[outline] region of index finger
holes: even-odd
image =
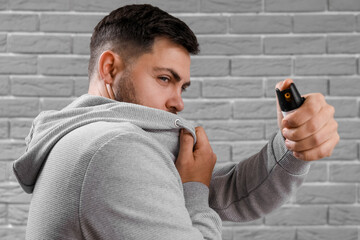
[[[201,127],[196,127],[195,129],[197,140],[194,149],[204,148],[202,147],[210,146],[210,144],[207,136],[204,129]]]
[[[293,112],[285,116],[283,120],[284,126],[289,128],[299,127],[319,113],[322,108],[326,103],[322,94],[318,93],[314,94],[310,94],[304,95],[305,99],[304,103],[297,109]]]

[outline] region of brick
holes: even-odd
[[[88,1],[88,0],[78,0],[73,3],[73,8],[78,11],[84,11],[109,12],[125,5],[132,4],[149,4],[160,7],[163,10],[169,12],[198,12],[198,1],[194,0],[184,0],[181,5],[175,0],[135,0],[137,1],[131,0],[127,0],[119,2],[115,0],[112,0],[101,3],[95,0]]]
[[[6,10],[8,7],[8,0],[0,0],[0,10]]]
[[[304,185],[298,189],[296,196],[296,202],[300,204],[327,204],[350,203],[354,203],[356,200],[356,189],[355,185],[336,184],[338,185]]]
[[[201,4],[200,9],[203,12],[237,12],[235,13],[244,12],[258,12],[262,11],[262,1],[260,0],[201,0]]]
[[[137,3],[142,4],[150,4],[154,6],[157,6],[163,10],[169,12],[198,12],[199,10],[199,1],[197,0],[185,0],[181,2],[181,4],[176,0],[136,0]],[[118,4],[117,1],[116,4]]]
[[[356,59],[352,57],[297,57],[295,60],[295,74],[298,75],[349,75],[356,74],[357,67],[356,64]]]
[[[360,52],[360,36],[346,35],[348,36],[329,36],[327,37],[328,45],[328,52],[331,53],[340,53],[338,54],[351,53],[356,54]]]
[[[274,240],[290,240],[295,239],[296,234],[295,229],[291,228],[266,228],[262,229],[256,228],[235,228],[234,231],[234,240],[252,240],[256,239],[257,240],[263,239]]]
[[[228,141],[247,140],[262,139],[264,138],[264,122],[244,121],[201,121],[200,123],[206,130],[207,135],[210,140],[215,141],[219,141],[223,140]]]
[[[134,4],[134,0],[122,0],[121,2],[114,0],[110,0],[102,2],[101,2],[94,0],[75,0],[77,1],[72,1],[72,6],[73,10],[78,11],[82,11],[89,12],[93,11],[98,12],[109,12],[125,5],[132,4]]]
[[[239,162],[247,159],[255,154],[257,154],[267,143],[266,141],[256,140],[258,141],[248,142],[243,142],[235,143],[233,147],[232,156],[233,161],[235,162]],[[262,128],[258,128],[257,131],[259,132],[261,129]],[[263,133],[258,133],[259,137]]]
[[[11,161],[9,162],[7,162],[6,173],[7,179],[11,182],[17,182],[17,179],[13,171],[13,162]]]
[[[334,225],[360,225],[360,207],[358,206],[330,206],[329,209],[329,224]]]
[[[91,35],[76,35],[78,36],[74,36],[73,41],[73,53],[78,54],[84,54],[89,55],[90,53],[90,43]]]
[[[270,12],[308,12],[323,11],[327,10],[327,1],[325,0],[266,0],[265,3],[265,11]]]
[[[69,10],[69,0],[54,0],[50,1],[44,0],[30,0],[32,1],[26,0],[12,0],[10,1],[9,2],[9,8],[13,10],[33,10],[37,11],[44,10]]]
[[[308,182],[324,182],[328,180],[328,175],[327,164],[325,163],[321,163],[321,162],[319,163],[314,163],[312,164],[309,172],[306,177],[305,181]]]
[[[341,139],[359,139],[360,135],[360,120],[350,119],[346,119],[348,120],[338,120],[339,128],[338,126],[338,131]]]
[[[256,99],[252,100],[239,100],[234,102],[234,118],[239,119],[262,119],[275,118],[275,120],[277,116],[276,109],[276,104],[275,99]]]
[[[262,84],[262,79],[219,79],[217,80],[203,80],[203,87],[202,91],[204,97],[226,97],[224,98],[231,97],[263,97]]]
[[[31,199],[31,195],[24,192],[18,183],[12,182],[1,182],[0,185],[0,200],[1,202],[10,203],[29,203]]]
[[[21,240],[25,239],[25,232],[26,228],[24,227],[16,227],[10,226],[12,227],[6,226],[0,226],[0,239],[5,240]]]
[[[70,104],[70,103],[75,100],[71,98],[42,98],[40,102],[40,107],[41,111],[54,110],[60,110]]]
[[[211,146],[214,152],[217,156],[217,162],[230,162],[231,160],[231,146],[226,144],[224,144],[212,143]],[[206,129],[205,130],[206,132]]]
[[[4,204],[0,204],[0,225],[5,225],[7,220],[6,217],[7,219],[7,206]]]
[[[344,0],[340,1],[334,0],[329,0],[329,10],[332,11],[359,11],[360,9],[360,2],[357,0]]]
[[[26,34],[10,34],[8,38],[8,52],[33,53],[71,53],[71,36],[48,35],[30,34],[32,35]]]
[[[228,21],[227,17],[217,16],[195,16],[197,17],[191,16],[179,16],[175,15],[173,15],[177,17],[186,23],[195,34],[217,34],[226,33],[227,31],[228,25]]]
[[[292,21],[290,16],[265,16],[259,15],[257,16],[234,16],[230,17],[230,33],[247,33],[251,34],[260,33],[268,33],[272,34],[279,33],[290,33],[292,30]]]
[[[287,76],[291,74],[291,58],[241,58],[239,59],[232,59],[231,64],[231,74],[234,76],[273,76],[282,75]]]
[[[0,119],[0,139],[3,138],[8,138],[9,134],[9,125],[8,121],[4,119]]]
[[[0,52],[5,52],[6,50],[7,39],[7,35],[5,34],[0,34]]]
[[[227,76],[229,75],[229,71],[230,63],[229,59],[219,58],[202,58],[196,57],[198,58],[193,58],[192,57],[190,71],[191,69],[191,76],[213,76],[211,77],[218,76]]]
[[[319,33],[340,32],[353,32],[355,29],[355,16],[351,15],[294,15],[294,33]]]
[[[11,83],[12,87],[11,91],[13,95],[22,96],[71,96],[73,92],[73,80],[68,78],[60,77],[11,77]]]
[[[8,208],[8,215],[9,223],[15,225],[26,225],[27,223],[29,209],[29,205],[27,204],[10,204]]]
[[[339,96],[355,96],[353,97],[359,96],[360,88],[360,78],[330,78],[330,95]]]
[[[198,39],[200,46],[202,56],[203,55],[234,55],[245,54],[243,55],[252,54],[261,54],[261,41],[260,37],[207,37],[199,36]]]
[[[360,164],[331,164],[330,167],[330,180],[334,182],[359,182],[360,176]]]
[[[87,93],[88,91],[89,83],[89,79],[86,77],[77,77],[76,79],[75,77],[75,82],[74,86],[75,90],[75,96],[80,96]]]
[[[277,120],[266,120],[265,127],[265,139],[271,139],[269,138],[273,136],[273,135],[279,131],[279,129],[278,125]]]
[[[265,37],[264,42],[264,53],[267,54],[322,54],[326,52],[326,42],[324,37]]]
[[[37,30],[38,28],[38,16],[35,14],[28,14],[8,13],[1,13],[0,18],[0,31],[21,31],[32,32]]]
[[[0,95],[6,95],[8,94],[10,90],[10,86],[9,79],[7,76],[0,76]]]
[[[0,150],[1,154],[0,156],[0,160],[14,160],[21,156],[24,153],[25,149],[25,144],[22,140],[22,142],[16,141],[0,140]]]
[[[231,114],[231,106],[229,102],[227,101],[212,101],[184,100],[185,106],[185,108],[179,115],[185,118],[190,119],[226,119],[230,118]]]
[[[287,207],[283,207],[271,213],[265,217],[265,221],[266,225],[288,226],[305,225],[322,225],[327,224],[327,206],[323,206],[309,206]]]
[[[89,57],[84,57],[86,56],[81,57],[67,56],[39,56],[39,71],[41,74],[50,75],[88,75],[88,67]]]
[[[92,14],[78,13],[74,14],[70,13],[68,14],[64,14],[56,13],[58,14],[42,13],[40,19],[40,31],[51,32],[59,32],[92,33],[93,29],[97,24],[104,16],[99,14]]]
[[[39,112],[39,103],[38,99],[22,98],[12,99],[14,98],[6,98],[4,99],[0,99],[0,117],[32,117],[36,116]]]
[[[9,179],[8,169],[9,163],[13,163],[12,162],[4,161],[0,161],[0,181],[5,181]],[[0,221],[1,222],[1,219]],[[1,223],[0,224],[1,226]]]
[[[182,97],[185,98],[199,98],[201,95],[201,83],[203,82],[196,80],[191,80],[191,86],[189,87],[184,91],[183,90]]]
[[[338,239],[347,240],[358,240],[358,232],[356,228],[331,228],[327,227],[325,228],[299,228],[297,231],[297,240],[321,239],[332,240],[340,240]]]
[[[324,95],[327,95],[328,91],[328,79],[324,78],[308,78],[294,77],[293,79],[296,86],[299,91],[302,95],[310,93],[320,93]],[[285,80],[285,78],[267,78],[265,82],[265,93],[266,97],[275,97],[276,95],[275,87],[278,82]]]
[[[354,99],[328,98],[326,100],[328,103],[329,104],[335,107],[335,117],[356,117],[357,115],[356,109],[358,108],[357,103],[355,97]]]
[[[35,74],[37,70],[37,60],[36,56],[32,56],[24,55],[21,56],[17,55],[15,56],[2,56],[0,59],[0,74]]]
[[[357,159],[357,145],[355,141],[347,140],[340,139],[339,143],[336,146],[333,152],[331,157],[326,158],[324,159],[331,160],[352,160]]]
[[[11,138],[25,139],[28,134],[29,134],[32,123],[32,119],[12,119],[12,120],[10,123],[10,134]]]

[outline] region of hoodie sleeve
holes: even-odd
[[[210,205],[220,216],[222,220],[241,222],[253,220],[259,218],[284,204],[295,192],[302,183],[310,167],[310,163],[295,158],[289,150],[287,150],[281,133],[280,131],[272,137],[269,142],[260,152],[249,158],[237,164],[233,163],[220,167],[216,165],[210,186]]]
[[[135,133],[123,133],[112,138],[100,147],[93,157],[88,166],[81,193],[80,220],[81,229],[85,239],[172,239],[177,240],[190,239],[221,239],[221,221],[217,213],[208,206],[208,189],[196,183],[182,184],[177,171],[169,153],[165,151],[156,143],[146,136]]]

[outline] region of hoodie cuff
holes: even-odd
[[[298,175],[302,175],[307,174],[310,168],[311,162],[302,160],[295,157],[293,155],[292,151],[288,150],[285,145],[285,140],[280,130],[279,130],[277,134],[275,136],[273,140],[272,145],[273,153],[277,163],[283,168],[291,174]]]
[[[208,201],[209,195],[209,189],[205,184],[198,182],[187,182],[183,184],[183,185],[185,201],[185,204],[188,209],[208,207],[209,205]]]

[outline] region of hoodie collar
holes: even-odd
[[[118,122],[129,122],[149,132],[162,132],[166,131],[178,134],[180,128],[185,128],[194,136],[194,145],[196,141],[195,130],[191,123],[182,118],[178,115],[161,110],[147,107],[140,105],[115,101],[107,98],[85,94],[60,111],[46,111],[41,113],[34,120],[29,134],[26,140],[26,152],[18,159],[14,162],[13,167],[14,172],[22,188],[28,193],[32,192],[38,176],[49,152],[56,143],[59,140],[68,133],[75,129],[88,124],[99,121]],[[178,137],[171,142],[163,141],[161,134],[154,134],[172,153],[177,155],[178,145]]]

